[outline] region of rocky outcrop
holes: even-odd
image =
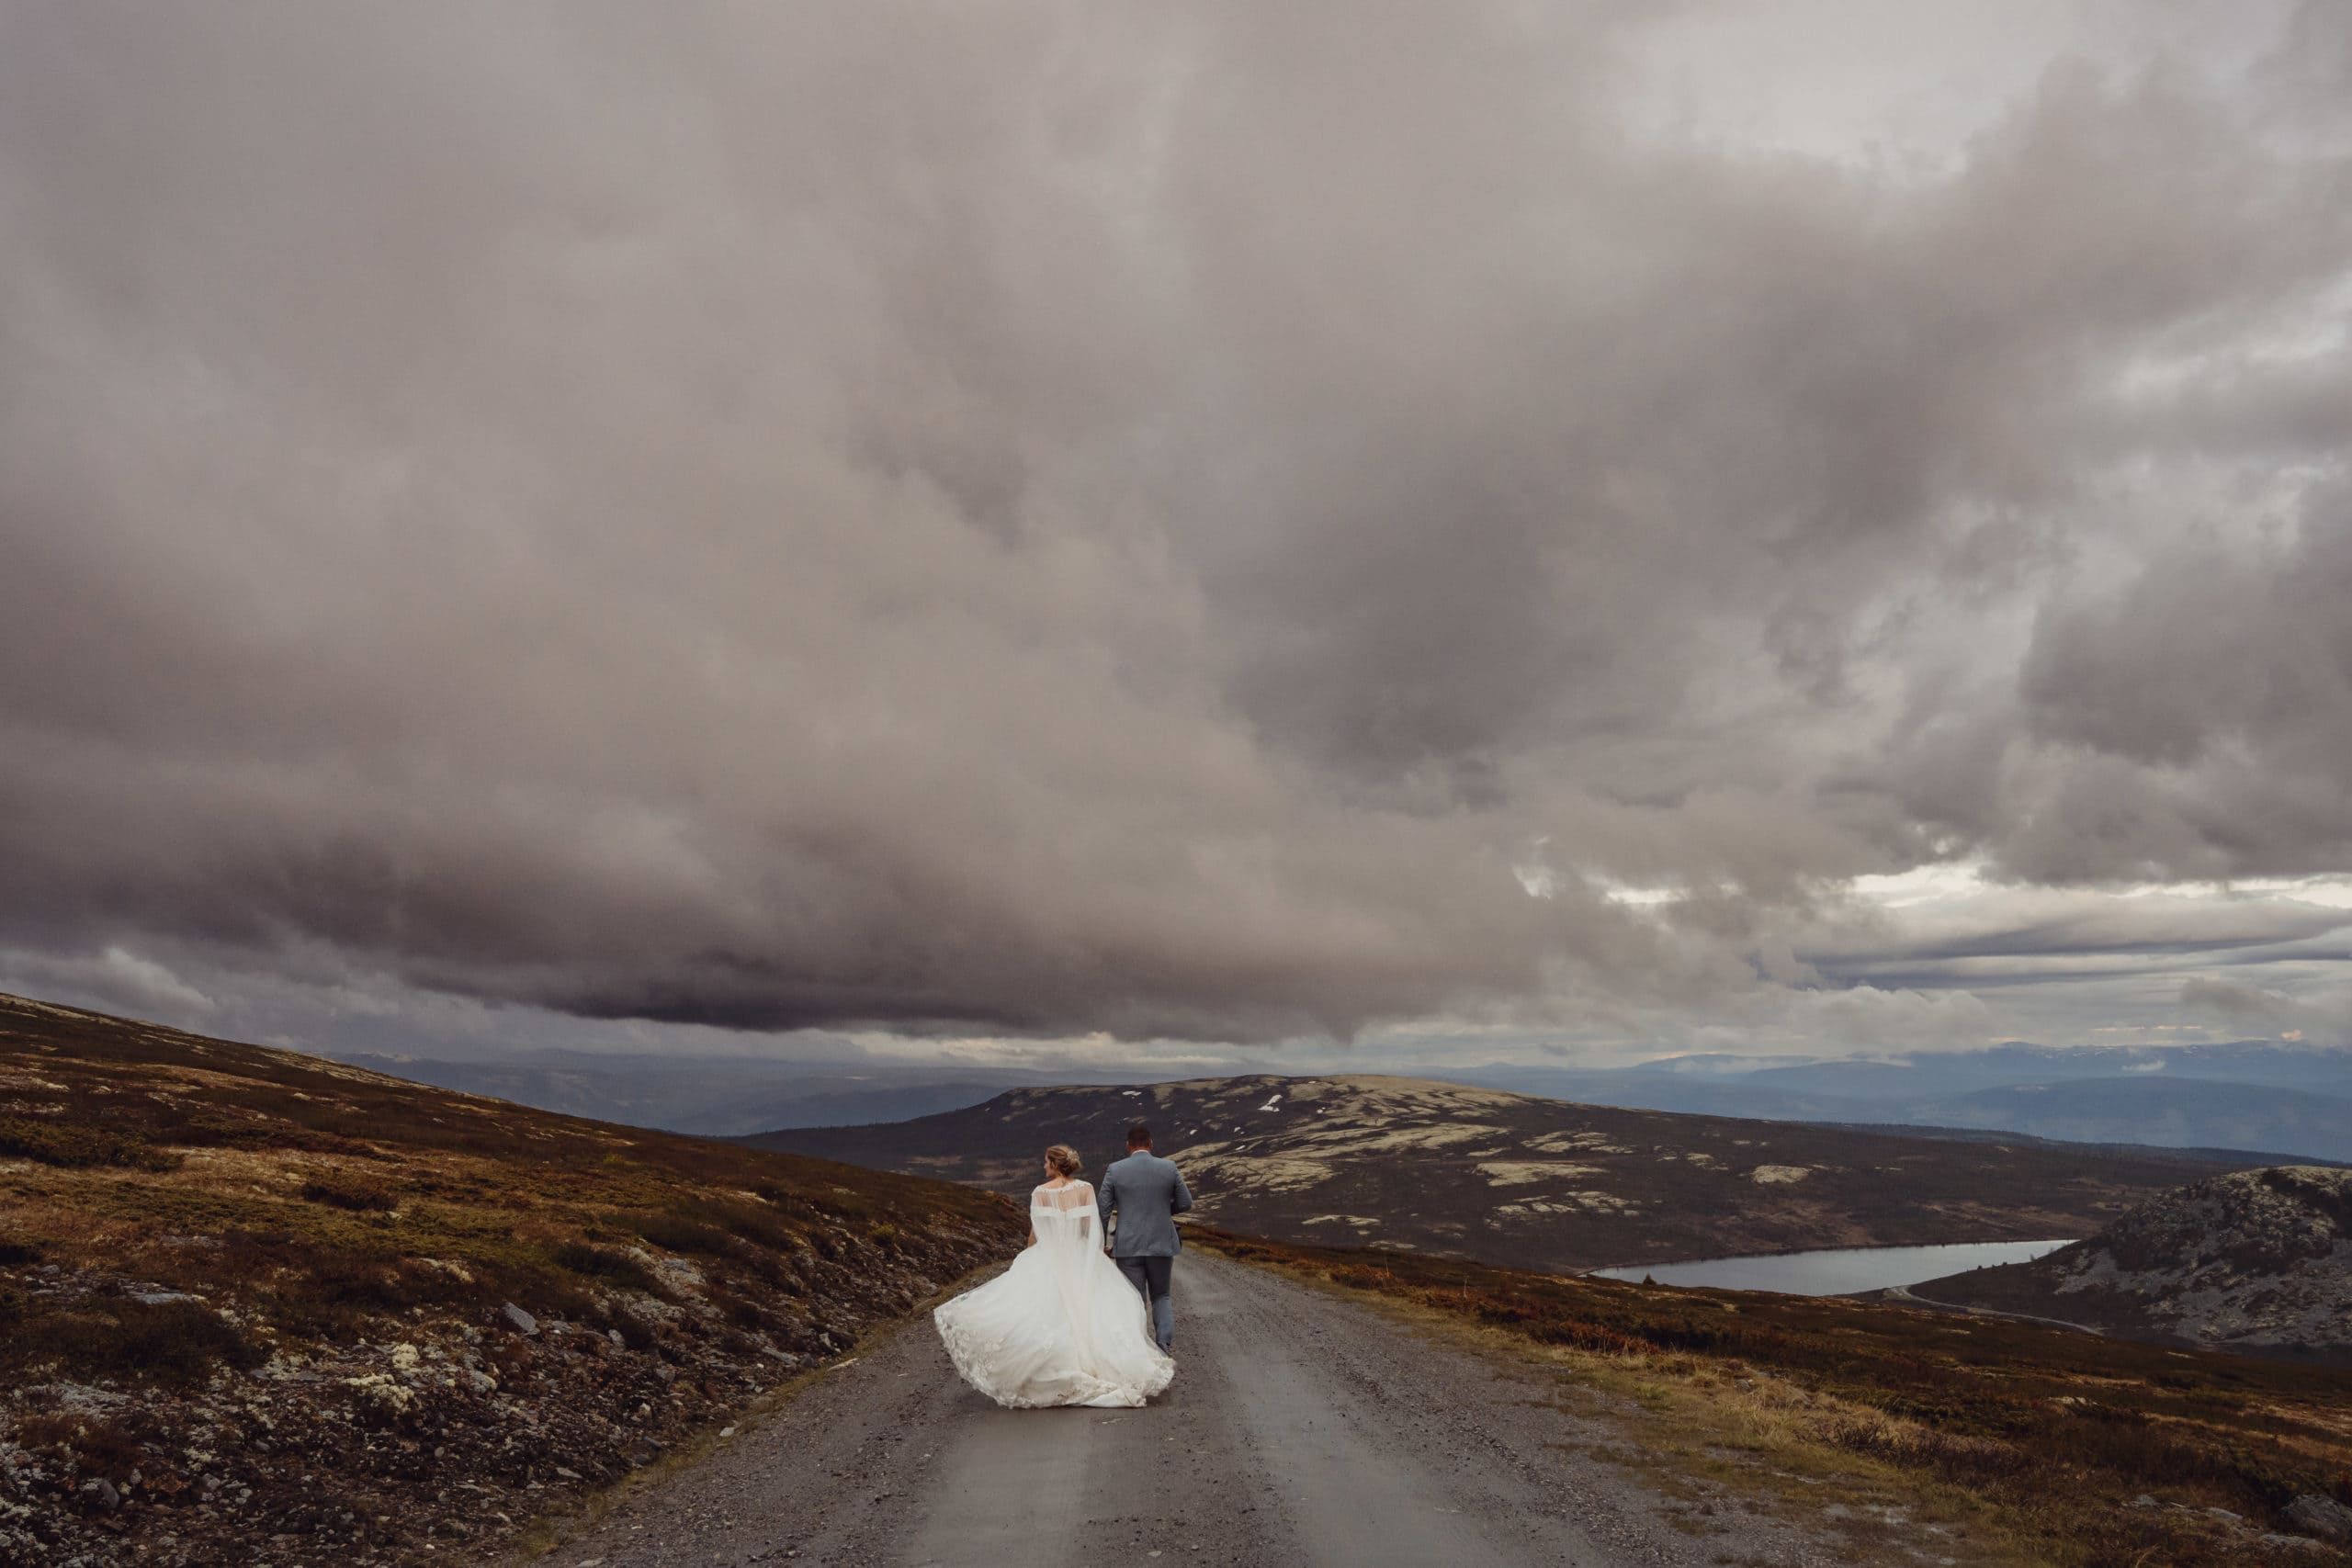
[[[2285,1511],[2287,1520],[2314,1537],[2344,1546],[2352,1546],[2352,1510],[2332,1498],[2312,1495],[2297,1496]]]
[[[1915,1293],[1930,1300],[2031,1313],[2122,1332],[2162,1337],[2214,1348],[2298,1352],[2352,1360],[2352,1169],[2289,1166],[2232,1173],[2152,1199],[2093,1236],[2030,1263],[1988,1269],[1915,1287]]]

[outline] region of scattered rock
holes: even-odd
[[[2269,1532],[2257,1538],[2261,1544],[2275,1551],[2328,1553],[2332,1550],[2326,1542],[2306,1536]]]
[[[2301,1529],[2324,1540],[2340,1544],[2352,1544],[2352,1509],[2331,1498],[2316,1495],[2305,1495],[2297,1496],[2285,1511],[2287,1519]]]
[[[102,1477],[93,1479],[84,1483],[80,1490],[83,1495],[106,1511],[112,1512],[119,1508],[122,1499],[117,1487],[107,1479]]]

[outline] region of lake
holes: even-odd
[[[1646,1276],[1661,1285],[1770,1292],[1810,1295],[1832,1295],[1915,1284],[1979,1267],[2029,1261],[2071,1243],[2066,1239],[1839,1249],[1699,1260],[1594,1271],[1603,1278],[1639,1281]]]

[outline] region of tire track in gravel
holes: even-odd
[[[1177,1268],[1179,1376],[1168,1393],[1143,1410],[1002,1411],[956,1379],[926,1320],[916,1320],[809,1384],[775,1413],[661,1483],[627,1496],[612,1514],[544,1560],[563,1568],[647,1568],[786,1562],[837,1568],[977,1568],[1012,1562],[1178,1565],[1713,1565],[1725,1559],[1796,1568],[1839,1560],[1824,1545],[1714,1497],[1708,1533],[1676,1528],[1690,1516],[1585,1450],[1623,1438],[1604,1423],[1561,1410],[1543,1372],[1426,1340],[1367,1308],[1195,1249]]]

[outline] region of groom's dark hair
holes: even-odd
[[[1137,1122],[1127,1130],[1126,1143],[1130,1151],[1137,1149],[1148,1149],[1151,1146],[1152,1139],[1151,1130],[1146,1122]]]

